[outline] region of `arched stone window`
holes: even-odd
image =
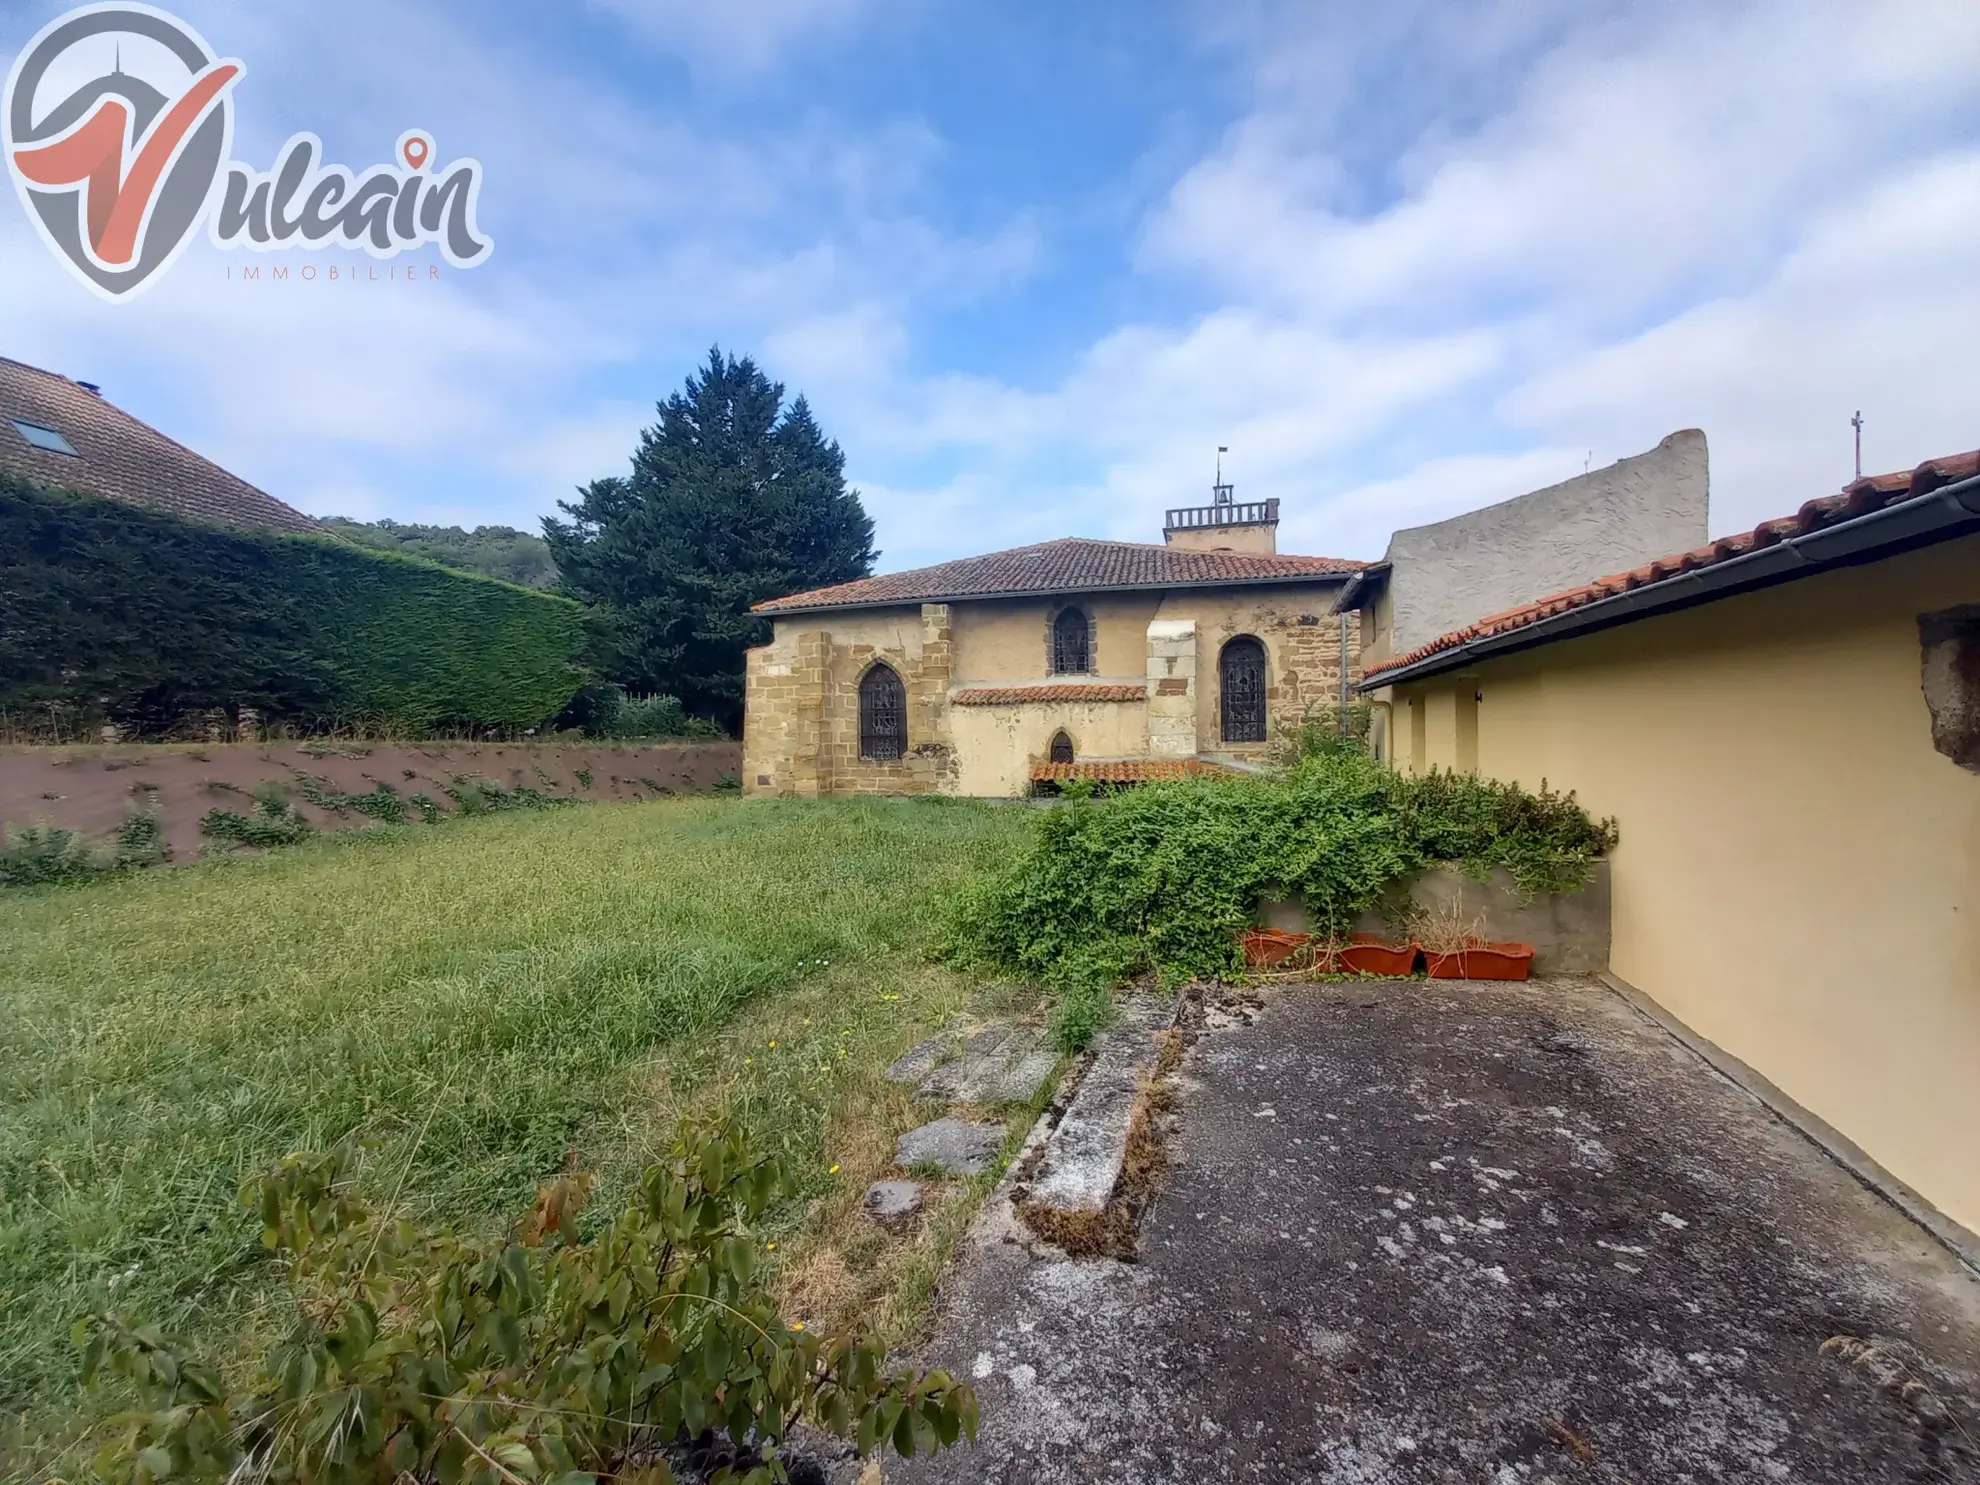
[[[1079,607],[1067,607],[1054,618],[1051,633],[1050,674],[1083,674],[1092,672],[1092,635],[1089,616]]]
[[[1064,763],[1069,764],[1075,762],[1075,750],[1073,742],[1067,733],[1062,729],[1054,733],[1049,746],[1049,761],[1053,763]]]
[[[859,718],[859,750],[862,758],[880,761],[896,760],[903,757],[907,747],[906,702],[904,686],[898,674],[884,663],[876,663],[860,678],[858,698]]]
[[[1251,636],[1237,636],[1224,645],[1219,662],[1221,729],[1222,740],[1226,742],[1261,742],[1267,740],[1266,651],[1261,641]]]

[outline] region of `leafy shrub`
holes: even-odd
[[[462,816],[511,810],[549,808],[576,802],[568,797],[547,795],[529,786],[520,785],[508,790],[496,781],[477,776],[455,776],[451,784],[443,787],[443,793],[453,800]]]
[[[575,728],[592,737],[618,739],[671,738],[720,738],[726,736],[721,726],[705,718],[690,716],[678,698],[670,695],[632,695],[610,682],[592,682],[579,689],[557,721],[559,726]]]
[[[107,719],[142,735],[168,731],[194,711],[251,708],[268,721],[304,727],[363,722],[414,733],[459,728],[538,726],[561,710],[579,684],[580,609],[566,599],[317,535],[222,530],[183,522],[116,502],[44,490],[0,475],[0,711]]]
[[[1496,866],[1509,867],[1522,892],[1565,890],[1584,883],[1595,859],[1615,843],[1614,825],[1592,823],[1572,797],[1444,774],[1401,779],[1362,754],[1343,748],[1321,751],[1281,776],[1221,777],[1152,784],[1104,800],[1072,802],[1041,817],[1029,849],[1000,877],[962,899],[944,943],[950,957],[985,961],[1091,1001],[1093,985],[1110,987],[1150,969],[1168,980],[1221,973],[1239,967],[1237,938],[1263,899],[1298,893],[1318,934],[1346,935],[1356,915],[1434,861],[1454,860],[1480,875]],[[1061,1008],[1070,1036],[1092,1016],[1069,1002]]]
[[[1521,894],[1531,897],[1575,890],[1587,882],[1594,861],[1606,855],[1618,841],[1614,820],[1594,822],[1572,794],[1555,793],[1544,780],[1537,794],[1511,784],[1452,772],[1436,771],[1413,779],[1396,776],[1390,790],[1390,810],[1425,862],[1451,860],[1482,879],[1494,867],[1509,869]]]
[[[1289,767],[1307,759],[1349,756],[1368,756],[1373,708],[1365,703],[1354,703],[1344,707],[1319,705],[1308,708],[1297,723],[1278,723],[1274,751],[1277,761]]]
[[[297,779],[298,788],[308,802],[339,815],[352,811],[367,817],[389,823],[402,823],[407,817],[407,804],[390,784],[380,781],[369,792],[351,793],[337,790],[329,781],[306,774],[298,774]]]
[[[1116,1017],[1112,994],[1113,982],[1094,975],[1075,975],[1064,987],[1053,1009],[1048,1030],[1050,1041],[1061,1052],[1070,1055],[1083,1051],[1097,1034],[1112,1024]]]
[[[132,812],[118,829],[114,837],[112,864],[117,869],[139,869],[163,862],[167,856],[162,824],[157,810],[148,808]]]
[[[295,843],[312,835],[315,829],[274,782],[258,785],[254,793],[254,808],[251,814],[215,808],[201,818],[200,828],[203,835],[217,843],[256,849],[266,849]]]
[[[904,1456],[933,1452],[976,1430],[971,1389],[941,1372],[887,1371],[879,1343],[855,1336],[820,1338],[782,1320],[767,1293],[751,1226],[794,1187],[779,1161],[756,1157],[733,1127],[683,1128],[668,1159],[647,1169],[629,1208],[586,1237],[577,1223],[588,1178],[568,1173],[549,1186],[513,1236],[486,1242],[417,1227],[391,1210],[375,1211],[354,1193],[353,1151],[293,1156],[243,1194],[261,1218],[265,1243],[287,1262],[293,1327],[240,1392],[154,1329],[103,1314],[78,1327],[86,1379],[113,1373],[138,1394],[95,1462],[100,1476],[115,1481],[272,1479],[317,1485],[393,1480],[590,1485],[601,1474],[670,1482],[668,1457],[710,1434],[726,1434],[742,1465],[715,1478],[759,1483],[786,1478],[778,1447],[801,1418],[855,1442],[862,1454],[887,1445]]]
[[[148,807],[133,810],[114,834],[109,855],[105,858],[75,831],[51,826],[27,827],[9,836],[0,835],[0,886],[28,886],[84,880],[111,871],[145,867],[166,859],[163,829],[157,811]]]
[[[31,826],[0,838],[0,885],[28,886],[75,880],[91,876],[101,867],[88,843],[74,831],[50,826]]]

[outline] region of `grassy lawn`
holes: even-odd
[[[208,862],[84,887],[0,893],[0,1409],[0,1476],[18,1479],[54,1458],[79,1425],[70,1323],[102,1305],[228,1346],[250,1345],[266,1317],[269,1269],[235,1196],[239,1182],[288,1152],[360,1132],[376,1140],[370,1178],[417,1210],[460,1223],[507,1220],[570,1155],[601,1176],[600,1210],[667,1138],[682,1111],[734,1108],[807,1174],[777,1233],[792,1314],[827,1324],[855,1316],[903,1338],[977,1189],[946,1192],[915,1239],[885,1241],[855,1217],[857,1200],[915,1113],[877,1074],[894,1055],[970,1001],[971,986],[926,961],[926,939],[954,887],[1006,858],[1023,831],[1023,812],[963,802],[697,800],[512,814],[322,838],[265,858]]]

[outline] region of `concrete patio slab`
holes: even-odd
[[[984,1414],[977,1446],[885,1466],[894,1482],[1309,1481],[1353,1485],[1480,1480],[1495,1485],[1652,1485],[1695,1481],[1859,1485],[1980,1480],[1980,1282],[1940,1245],[1613,993],[1587,980],[1511,986],[1440,982],[1292,986],[1273,992],[1258,1015],[1213,1017],[1176,1072],[1182,1098],[1165,1186],[1144,1214],[1138,1261],[1074,1260],[1028,1238],[1004,1202],[985,1209],[944,1289],[937,1335],[918,1359],[974,1377]]]

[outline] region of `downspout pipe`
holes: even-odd
[[[1346,735],[1348,710],[1350,703],[1348,616],[1344,612],[1339,615],[1339,643],[1340,647],[1339,690],[1340,726],[1342,734]]]

